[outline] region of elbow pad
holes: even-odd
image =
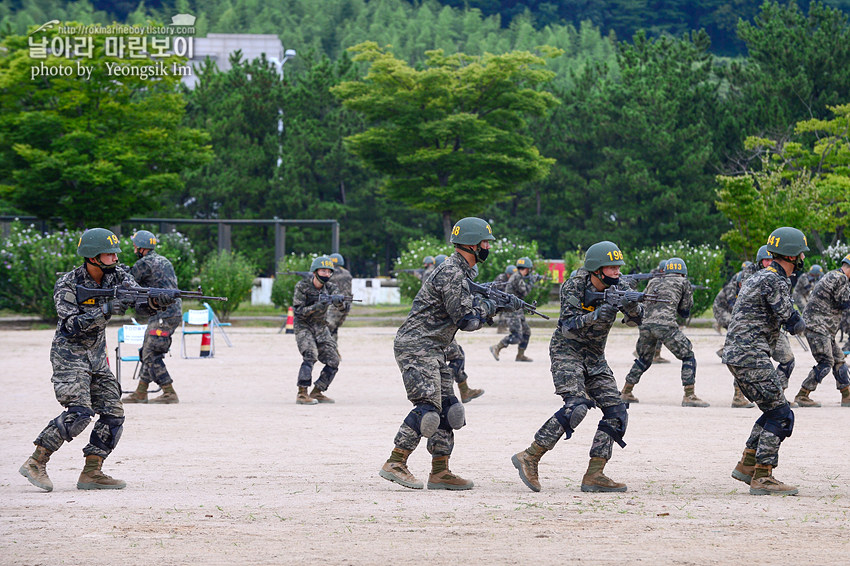
[[[681,309],[677,309],[677,313],[681,318],[685,319],[689,318],[690,314],[690,310]]]

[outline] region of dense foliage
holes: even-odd
[[[223,250],[218,253],[210,254],[201,266],[200,273],[200,281],[204,292],[209,295],[227,297],[228,300],[223,302],[215,301],[210,303],[223,320],[227,320],[232,312],[238,309],[240,303],[250,295],[254,280],[255,268],[242,254]]]

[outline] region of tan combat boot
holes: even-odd
[[[839,390],[841,394],[841,407],[850,407],[850,386],[847,386]]]
[[[526,354],[525,353],[525,348],[518,348],[517,355],[516,353],[515,361],[526,362],[531,362],[534,360],[524,355]]]
[[[796,487],[783,483],[772,476],[773,465],[756,464],[754,469],[753,478],[751,482],[749,491],[751,495],[795,495],[799,492]]]
[[[136,390],[123,398],[121,403],[148,403],[148,393],[149,381],[139,380]]]
[[[743,394],[739,387],[735,383],[734,388],[734,393],[731,408],[750,408],[755,406],[755,404],[749,401]]]
[[[548,450],[535,442],[527,449],[512,456],[511,460],[514,466],[518,471],[521,479],[528,488],[535,492],[539,492],[541,488],[538,476],[538,465],[541,457]]]
[[[87,455],[85,458],[86,462],[77,483],[77,488],[84,490],[109,489],[122,489],[127,486],[124,481],[113,478],[103,473],[101,469],[104,459],[96,455]]]
[[[41,446],[37,446],[34,452],[19,470],[19,473],[25,477],[30,483],[39,488],[49,492],[53,490],[53,484],[47,474],[46,465],[52,453],[52,452]]]
[[[500,341],[499,343],[495,345],[490,347],[489,349],[496,361],[499,361],[499,354],[501,350],[505,348],[505,345],[504,347]]]
[[[684,386],[684,394],[682,402],[682,407],[709,407],[710,405],[696,396],[694,391],[695,387],[693,384],[688,386]]]
[[[799,407],[821,407],[821,403],[820,403],[809,398],[811,391],[803,388],[802,387],[795,397],[794,401],[798,404]]]
[[[395,447],[393,450],[390,457],[385,463],[379,472],[380,476],[388,480],[412,489],[424,489],[424,484],[411,474],[407,466],[407,459],[411,451]]]
[[[588,468],[582,479],[581,492],[624,492],[628,490],[625,484],[616,482],[605,476],[603,472],[607,459],[596,457],[591,457],[589,463]]]
[[[736,464],[735,468],[731,474],[733,478],[748,484],[750,484],[754,473],[754,469],[756,464],[755,453],[755,449],[745,449],[742,456],[741,460]]]
[[[296,404],[311,405],[318,404],[318,400],[310,396],[307,391],[307,387],[303,387],[299,386],[297,395],[296,400]]]
[[[162,388],[163,394],[155,398],[149,400],[149,403],[154,404],[175,404],[180,402],[174,388],[172,383],[167,385],[163,385]]]
[[[621,393],[621,401],[628,403],[639,403],[639,399],[634,396],[632,392],[635,384],[626,383]]]
[[[469,388],[466,380],[457,384],[460,394],[462,403],[466,403],[474,399],[479,397],[484,394],[484,389],[479,389]]]
[[[309,396],[314,399],[319,403],[323,403],[332,404],[336,402],[331,398],[325,395],[323,391],[314,386],[312,391],[310,392]]]
[[[461,490],[468,490],[473,488],[474,484],[472,481],[464,479],[452,473],[448,468],[449,456],[434,456],[432,459],[432,470],[427,485],[428,489]]]

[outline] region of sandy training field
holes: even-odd
[[[477,484],[467,492],[408,490],[376,475],[389,453],[396,430],[410,408],[391,352],[395,328],[341,328],[342,367],[329,393],[336,405],[297,406],[295,381],[300,361],[293,335],[277,334],[277,328],[228,328],[234,348],[219,340],[214,359],[184,360],[179,357],[179,337],[167,361],[182,403],[178,405],[127,405],[124,435],[103,470],[129,484],[121,491],[80,491],[75,488],[89,431],[54,454],[47,468],[56,488],[50,494],[35,488],[17,473],[41,428],[61,411],[50,384],[49,349],[53,331],[0,331],[1,378],[0,564],[485,564],[776,564],[844,564],[848,562],[850,512],[848,409],[842,409],[831,377],[812,395],[824,408],[796,410],[796,429],[783,445],[776,477],[801,489],[798,497],[750,497],[746,485],[730,478],[758,409],[731,409],[732,377],[714,353],[723,340],[710,329],[685,329],[695,346],[698,363],[696,393],[711,404],[710,409],[682,408],[679,362],[653,366],[634,390],[641,403],[631,405],[626,449],[616,448],[605,472],[628,485],[627,493],[583,494],[579,488],[600,410],[593,410],[570,441],[563,441],[540,462],[541,493],[530,492],[521,482],[509,458],[531,442],[534,432],[561,404],[553,392],[548,360],[549,329],[535,328],[528,351],[534,363],[514,363],[515,346],[503,351],[500,363],[486,349],[498,339],[494,329],[457,336],[466,351],[471,386],[485,388],[486,394],[466,405],[468,425],[458,432],[450,469]],[[609,340],[607,356],[621,386],[630,365],[638,331],[618,325]],[[788,393],[792,397],[814,361],[792,340],[798,360]],[[431,461],[423,443],[410,459],[411,472],[426,481]],[[125,388],[131,388],[132,365],[125,365]],[[117,328],[109,327],[107,340],[114,349]]]

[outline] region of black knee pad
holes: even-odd
[[[119,441],[123,431],[123,424],[126,417],[119,417],[108,415],[101,415],[98,422],[107,426],[109,431],[109,439],[107,442],[103,441],[97,433],[95,427],[90,436],[90,442],[95,446],[105,451],[109,452],[113,450]]]
[[[790,377],[794,369],[795,365],[795,359],[792,358],[792,360],[788,362],[784,363],[778,363],[777,370],[786,376],[786,380],[790,379]]]
[[[564,398],[564,405],[554,415],[554,417],[565,431],[568,440],[577,427],[585,417],[589,409],[595,407],[595,403],[591,400],[586,398],[569,396]]]
[[[81,406],[69,406],[68,409],[55,418],[53,422],[57,428],[62,439],[68,442],[83,432],[90,422],[95,413],[91,409]]]
[[[461,428],[466,424],[465,417],[465,409],[462,403],[454,396],[448,396],[441,399],[442,411],[440,415],[440,423],[439,428],[445,430],[456,430]]]
[[[817,383],[820,384],[825,376],[829,375],[832,369],[829,364],[824,362],[820,362],[815,366],[813,368],[814,376]]]
[[[756,423],[769,432],[773,433],[782,441],[786,438],[791,436],[794,425],[794,414],[787,402],[779,407],[763,413]]]
[[[626,406],[624,403],[616,405],[602,408],[603,416],[598,425],[598,430],[602,431],[608,434],[619,446],[624,448],[626,444],[623,439],[628,423],[628,416]],[[606,419],[617,420],[617,425],[614,426],[604,421]]]
[[[850,385],[850,371],[848,371],[848,366],[845,364],[841,364],[836,370],[834,367],[833,371],[834,377],[842,390],[845,386]]]
[[[427,438],[433,435],[439,427],[440,423],[440,414],[433,405],[427,404],[418,404],[412,409],[404,420],[404,423],[419,434]],[[425,427],[423,431],[423,418]]]

